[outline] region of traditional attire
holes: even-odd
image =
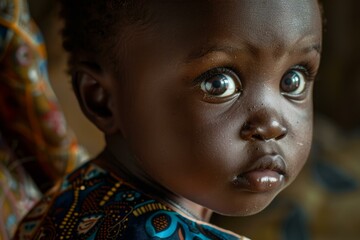
[[[194,240],[224,240],[247,239],[209,224],[192,219],[185,215],[175,211],[172,206],[148,193],[133,186],[111,172],[106,171],[90,161],[66,177],[58,193],[52,196],[47,196],[40,201],[19,226],[18,231],[14,239],[85,239],[89,240],[102,239],[130,239],[143,240],[149,239]]]

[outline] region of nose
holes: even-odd
[[[247,140],[257,140],[264,141],[275,140],[279,140],[283,138],[287,135],[288,130],[281,122],[280,118],[269,114],[269,112],[276,112],[276,110],[271,111],[267,110],[259,110],[259,111],[252,113],[250,117],[246,121],[241,128],[240,135],[242,139]]]

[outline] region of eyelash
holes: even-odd
[[[232,66],[224,66],[222,67],[217,67],[210,70],[202,74],[194,80],[194,85],[199,85],[203,81],[211,77],[215,74],[224,73],[234,73],[239,77],[240,81],[242,78],[238,71],[235,70],[236,68]],[[300,63],[291,67],[288,71],[292,70],[296,70],[300,71],[306,76],[306,80],[309,82],[315,81],[316,80],[317,72],[311,65],[310,63],[304,62],[305,63]]]
[[[298,64],[289,69],[290,70],[296,70],[300,71],[306,76],[306,80],[309,82],[315,81],[316,80],[317,72],[315,68],[310,65],[312,64],[306,63],[301,63],[299,64]]]
[[[222,67],[217,67],[210,70],[202,74],[194,80],[194,85],[198,85],[205,80],[206,80],[215,75],[218,74],[224,73],[225,74],[233,74],[235,73],[241,80],[241,76],[237,73],[239,72],[235,71],[233,67],[229,66],[226,66]]]

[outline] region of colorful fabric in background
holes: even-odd
[[[86,158],[86,154],[79,146],[73,133],[67,126],[60,108],[48,80],[47,71],[46,52],[43,39],[37,27],[30,17],[27,2],[23,0],[0,0],[0,143],[0,181],[1,186],[0,197],[0,236],[6,240],[12,233],[17,223],[39,196],[39,189],[43,192],[54,186],[56,182]],[[35,182],[30,180],[29,175]]]
[[[14,240],[21,239],[80,239],[84,240],[107,239],[131,239],[144,240],[148,239],[189,240],[233,240],[246,239],[208,224],[186,217],[175,211],[167,204],[156,199],[118,178],[115,174],[104,170],[95,164],[90,162],[84,165],[68,176],[63,183],[61,189],[56,195],[43,198],[24,220],[20,225]]]
[[[21,219],[40,198],[41,194],[37,187],[21,165],[18,164],[14,159],[13,153],[11,151],[0,138],[0,239],[4,240],[9,239],[15,231],[18,223]]]

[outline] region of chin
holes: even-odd
[[[277,195],[279,193],[264,193],[260,194],[256,193],[247,193],[248,196],[244,198],[238,199],[234,201],[230,201],[229,200],[227,204],[223,204],[218,208],[213,209],[213,211],[220,215],[229,216],[250,216],[258,213],[262,211],[267,208]]]

